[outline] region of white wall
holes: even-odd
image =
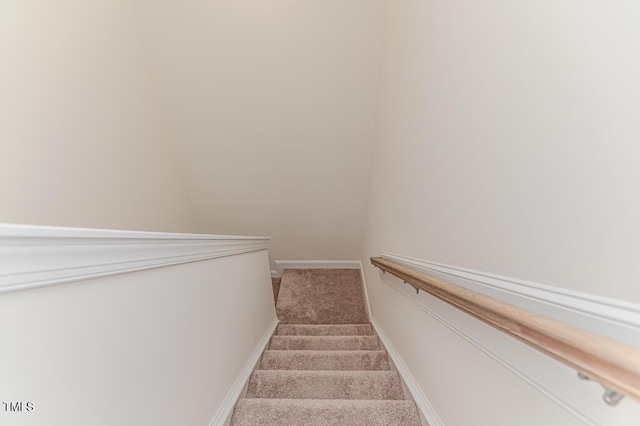
[[[195,227],[164,117],[158,106],[134,8],[125,0],[107,0],[54,2],[41,0],[3,0],[0,4],[0,174],[0,222],[134,229],[194,231]]]
[[[382,1],[378,0],[279,0],[266,2],[257,0],[175,1],[139,0],[140,14],[145,25],[167,108],[176,132],[183,169],[200,232],[268,235],[272,237],[271,259],[351,259],[359,257],[363,234],[379,60]]]
[[[232,256],[223,253],[225,244],[234,249],[247,243],[226,241],[219,248],[216,240],[185,238],[172,240],[163,236],[155,241],[144,234],[141,241],[125,236],[130,241],[114,243],[108,234],[103,246],[91,239],[81,244],[107,267],[114,267],[108,259],[132,247],[143,247],[141,251],[158,249],[165,256],[153,260],[165,262],[183,261],[187,258],[224,255],[224,257],[37,288],[0,294],[0,334],[3,340],[0,355],[0,393],[3,401],[33,401],[34,411],[7,413],[0,404],[0,424],[23,425],[132,425],[208,425],[269,325],[275,318],[267,253],[265,249]],[[49,240],[34,236],[28,239],[12,239],[12,245],[2,241],[3,253],[14,253],[18,258],[31,254],[33,261],[22,265],[30,270],[43,261],[59,258],[73,263],[82,262],[83,257],[73,252],[76,242],[63,242],[59,247],[49,242],[40,247],[33,247],[34,241],[41,242]],[[7,272],[16,265],[0,262],[0,275],[4,281]]]
[[[640,66],[640,13],[637,2],[551,1],[520,3],[453,1],[448,3],[400,0],[389,6],[389,25],[380,116],[379,139],[375,152],[370,208],[369,240],[389,251],[621,299],[640,302],[640,287],[634,284],[640,270],[636,257],[640,250],[639,144]]]
[[[373,156],[364,259],[385,251],[633,302],[640,302],[640,288],[635,284],[640,268],[636,258],[640,250],[640,169],[640,108],[640,10],[636,2],[559,1],[503,2],[388,0],[377,141]],[[576,419],[388,287],[370,265],[365,270],[373,311],[447,425],[578,424]]]

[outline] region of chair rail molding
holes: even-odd
[[[636,347],[640,347],[640,305],[523,280],[463,268],[400,255],[384,252],[380,255],[383,258],[462,287],[532,311],[589,331]]]
[[[465,340],[588,425],[599,426],[631,426],[640,423],[640,404],[628,397],[613,409],[602,402],[602,388],[599,384],[581,381],[574,370],[501,332],[425,292],[416,293],[413,287],[390,273],[384,274],[380,271],[380,280],[425,313]],[[381,257],[427,275],[584,329],[638,348],[640,341],[640,306],[632,304],[495,275],[384,252]]]
[[[80,228],[53,227],[7,224],[0,224],[0,293],[136,271],[267,250],[270,238],[197,234],[149,232]]]

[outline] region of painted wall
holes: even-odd
[[[0,3],[0,174],[0,222],[149,230],[195,231],[195,225],[183,186],[165,118],[160,110],[143,46],[135,10],[127,0],[109,0],[51,2],[39,0],[5,0]]]
[[[164,97],[176,134],[182,166],[200,231],[225,234],[270,235],[272,239],[270,254],[272,259],[354,259],[360,256],[364,226],[371,146],[373,135],[379,56],[382,0],[370,0],[279,0],[266,2],[257,0],[175,1],[138,0],[140,11]]]
[[[0,354],[0,393],[3,401],[34,402],[31,412],[6,412],[0,404],[0,423],[18,426],[55,425],[137,426],[142,425],[208,425],[269,325],[275,318],[267,252],[263,251],[69,283],[4,294],[0,298],[0,332],[3,348]]]
[[[640,288],[635,284],[640,268],[636,258],[640,250],[640,171],[640,108],[640,11],[637,2],[623,1],[605,4],[597,1],[479,2],[461,0],[449,2],[395,0],[387,2],[386,32],[382,68],[378,132],[373,157],[363,260],[385,251],[638,303]],[[580,424],[573,417],[386,286],[371,266],[365,268],[373,311],[447,425]]]

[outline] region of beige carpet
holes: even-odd
[[[259,367],[251,376],[246,396],[237,403],[231,421],[231,426],[412,426],[421,426],[420,418],[414,402],[407,399],[398,374],[391,370],[388,358],[369,324],[339,325],[307,325],[282,324],[278,326],[268,348],[264,353]]]
[[[266,350],[263,355],[261,363],[261,369],[294,370],[389,370],[389,364],[386,352],[382,351],[349,351],[321,350]]]
[[[281,350],[379,350],[380,348],[377,337],[373,336],[273,336],[270,343],[270,349]]]
[[[280,324],[278,328],[278,335],[303,336],[361,336],[374,335],[373,330],[370,324],[346,325],[300,325],[294,324],[290,325],[284,324]]]
[[[368,399],[381,400],[404,400],[402,385],[397,374],[390,371],[295,371],[257,370],[250,380],[248,393],[253,398],[302,399],[353,399],[364,400]]]
[[[392,371],[388,356],[368,321],[365,299],[359,270],[347,269],[310,269],[306,270],[285,270],[279,286],[276,307],[278,317],[281,322],[250,379],[246,396],[236,403],[230,426],[420,426],[421,422],[415,403],[407,399],[398,372]],[[278,292],[274,281],[274,293]]]
[[[285,269],[280,284],[278,297],[276,305],[277,315],[282,324],[367,324],[368,320],[360,270],[356,269]]]
[[[235,415],[236,421],[231,425],[252,426],[421,426],[414,402],[410,401],[384,400],[375,401],[369,400],[325,400],[309,399],[305,400],[283,399],[243,399],[237,404]]]

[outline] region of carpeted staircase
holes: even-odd
[[[282,320],[264,353],[258,368],[251,376],[246,396],[237,403],[231,422],[231,426],[304,425],[317,426],[340,425],[420,426],[421,422],[415,404],[405,396],[400,378],[395,371],[391,371],[388,357],[362,312],[367,312],[362,294],[359,273],[354,279],[353,270],[306,270],[311,272],[296,272],[289,277],[286,270],[282,280],[277,305],[278,317]],[[361,322],[357,324],[313,324],[315,317],[325,320],[333,318],[339,322],[353,318],[354,313]],[[315,297],[309,298],[309,292],[300,292],[300,276],[314,284],[311,290]],[[297,295],[304,294],[301,305],[293,303]],[[344,312],[345,306],[351,308],[351,312]],[[350,285],[355,291],[348,291]],[[338,292],[334,287],[338,282]]]

